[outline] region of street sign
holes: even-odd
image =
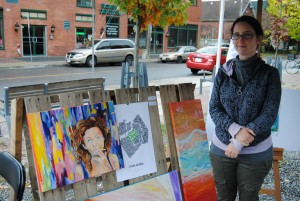
[[[70,21],[66,20],[65,22],[64,20],[64,29],[69,30],[70,28]]]

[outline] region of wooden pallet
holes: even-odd
[[[95,195],[99,193],[97,189],[97,184],[102,181],[104,191],[108,191],[130,184],[163,174],[171,170],[179,170],[175,141],[173,136],[168,103],[171,102],[194,99],[194,91],[195,85],[190,83],[185,84],[173,85],[166,85],[158,87],[153,86],[141,88],[119,89],[112,91],[95,90],[84,92],[77,92],[49,95],[42,95],[31,97],[13,99],[12,106],[12,131],[11,152],[15,155],[18,160],[21,160],[22,150],[22,131],[24,131],[24,136],[29,167],[29,173],[32,191],[34,200],[55,200],[62,201],[66,200],[66,195],[71,192],[74,192],[75,200],[81,200]],[[105,174],[99,177],[93,178],[60,188],[41,193],[38,188],[37,177],[36,175],[32,150],[25,114],[27,112],[34,112],[47,111],[53,108],[53,102],[63,108],[84,105],[84,94],[88,94],[87,99],[90,104],[112,100],[116,104],[124,104],[140,102],[149,102],[149,110],[154,146],[157,171],[156,173],[136,178],[123,182],[117,182],[115,172]],[[165,148],[162,135],[158,105],[161,99],[163,109],[163,113],[167,128],[169,146],[171,155],[169,160],[171,164],[169,170],[167,167],[167,159],[165,155]],[[161,98],[159,101],[156,94],[158,93]],[[57,97],[54,100],[53,96]]]

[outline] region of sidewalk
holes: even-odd
[[[46,57],[48,56],[43,56],[41,57],[31,57],[9,58],[0,58],[0,68],[16,68],[20,67],[25,68],[41,67],[50,66],[61,66],[68,65],[65,60],[65,56],[52,56]],[[157,55],[153,55],[151,59],[145,59],[139,58],[139,62],[158,62],[158,57]]]

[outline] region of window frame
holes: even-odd
[[[20,13],[22,19],[27,19],[27,15],[23,16],[23,12],[24,14],[26,13],[30,14],[29,15],[29,19],[34,19],[43,20],[47,20],[47,11],[43,10],[38,10],[26,9],[22,9],[21,8]],[[45,15],[44,19],[43,17],[34,17],[30,16],[31,13],[36,13],[37,15],[39,14],[43,14]]]
[[[75,21],[77,22],[92,23],[92,19],[92,15],[88,14],[84,14],[76,13],[75,16]],[[89,18],[90,16],[91,20],[91,21],[87,20],[88,21],[82,20],[77,20],[77,17],[88,17]]]
[[[78,3],[79,0],[76,0],[76,7],[87,8],[92,8],[93,2],[93,0],[81,0],[79,1],[84,1],[85,3],[85,5]],[[91,6],[87,6],[87,5],[86,1],[87,2],[90,1],[91,2]]]
[[[107,15],[106,18],[106,28],[105,32],[106,38],[119,38],[120,36],[120,17],[118,16]],[[107,31],[110,26],[116,26],[118,27],[118,31],[117,36],[112,36],[107,34]]]
[[[76,45],[84,44],[85,42],[89,40],[88,36],[91,35],[92,35],[92,28],[90,27],[76,27],[75,31],[76,39]],[[81,35],[82,35],[82,41],[78,40],[78,36]],[[79,32],[82,33],[84,34],[78,34]]]
[[[198,33],[199,29],[198,25],[194,24],[188,24],[178,27],[173,25],[169,26],[168,31],[170,34],[170,36],[168,38],[167,47],[168,49],[173,48],[177,46],[194,46],[197,48]],[[189,44],[188,38],[189,40],[190,38],[191,31],[195,31],[196,32],[196,36],[195,40],[196,44],[195,45]],[[179,43],[180,41],[178,40],[183,38],[179,38],[180,33],[179,32],[181,31],[186,31],[187,33],[185,39],[185,44],[181,44]],[[175,36],[173,36],[172,32],[175,32]],[[173,46],[169,45],[172,44],[171,43],[175,45]],[[173,39],[173,43],[172,41]]]
[[[191,4],[191,6],[197,6],[198,5],[198,1],[196,0],[189,0]]]

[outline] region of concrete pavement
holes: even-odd
[[[65,57],[61,56],[52,56],[50,57],[31,57],[9,58],[0,58],[0,68],[16,68],[20,67],[25,68],[42,67],[49,66],[57,66],[68,65],[65,60]],[[149,59],[145,59],[139,58],[139,62],[158,62],[157,56],[153,56],[153,57]]]

